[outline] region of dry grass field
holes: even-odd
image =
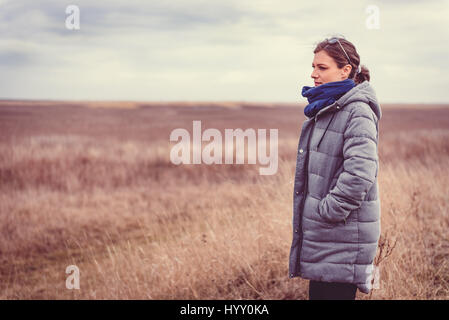
[[[64,102],[0,101],[0,299],[308,299],[308,281],[298,278],[288,279],[288,256],[291,242],[292,188],[298,140],[304,116],[301,105],[241,103],[214,103]],[[358,292],[357,299],[449,299],[449,105],[384,105],[379,138],[379,180],[382,221],[381,249],[376,260],[380,267],[380,287],[368,295]],[[174,165],[170,163],[170,132],[176,128],[185,128],[191,133],[193,120],[201,120],[203,128],[216,128],[223,132],[225,128],[279,128],[279,163],[277,175],[259,176],[258,165]],[[67,265],[77,265],[80,271],[80,290],[66,289]]]

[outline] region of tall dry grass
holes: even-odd
[[[291,108],[266,109],[253,107],[242,110],[207,109],[184,107],[182,111],[168,105],[163,124],[151,108],[127,110],[89,110],[74,106],[68,114],[43,107],[32,109],[0,106],[1,141],[0,148],[0,298],[5,299],[272,299],[306,299],[308,281],[298,278],[288,279],[288,255],[291,241],[292,183],[301,118],[300,112]],[[449,135],[448,124],[407,128],[407,114],[413,124],[414,110],[402,109],[400,126],[393,126],[396,109],[385,108],[385,125],[381,129],[379,149],[380,159],[379,182],[382,213],[382,242],[385,255],[388,245],[396,244],[390,255],[380,261],[380,288],[367,295],[358,292],[358,299],[445,299],[449,297],[448,185]],[[189,130],[193,118],[205,120],[210,126],[234,128],[237,122],[255,128],[280,128],[278,174],[271,176],[259,176],[258,165],[172,165],[169,160],[168,134],[174,126],[184,126]],[[73,264],[80,268],[80,290],[66,290],[66,267]],[[145,121],[149,127],[159,126],[157,131],[146,132]],[[98,119],[96,128],[84,124]],[[449,113],[441,108],[438,118]],[[220,118],[211,118],[214,112],[220,113]],[[124,116],[133,121],[121,122]],[[281,114],[273,120],[274,111]],[[69,115],[76,118],[71,123]]]

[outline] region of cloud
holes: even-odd
[[[449,100],[447,90],[448,80],[440,75],[448,72],[448,47],[444,40],[448,38],[448,1],[355,1],[337,2],[333,1],[313,2],[259,0],[255,1],[135,1],[76,1],[80,9],[81,29],[74,32],[65,28],[65,4],[55,0],[34,1],[0,1],[0,71],[9,81],[1,80],[0,97],[12,98],[95,99],[157,100],[243,100],[266,101],[303,101],[298,88],[303,85],[311,85],[310,72],[314,45],[327,36],[342,34],[356,45],[363,64],[367,65],[372,74],[372,80],[381,101],[396,102],[441,102]],[[380,30],[370,30],[365,27],[367,5],[377,5],[380,11]]]

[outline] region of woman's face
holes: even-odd
[[[321,50],[314,55],[314,59],[312,65],[313,71],[311,76],[314,80],[315,87],[329,82],[340,81],[347,79],[349,75],[352,68],[349,64],[346,65],[342,68],[338,68],[338,67],[334,59],[327,54],[325,50]]]

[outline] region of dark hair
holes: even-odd
[[[332,44],[327,41],[330,39],[326,39],[317,44],[317,45],[313,52],[316,53],[322,50],[324,50],[328,55],[334,59],[340,69],[341,68],[349,63],[352,67],[352,68],[348,78],[353,79],[356,84],[362,83],[364,81],[370,81],[370,73],[367,67],[361,64],[361,72],[357,74],[357,70],[360,63],[360,57],[356,50],[355,46],[349,41],[343,38],[337,37],[340,43],[346,52],[345,54],[338,43],[339,42],[332,43]],[[346,53],[349,57],[351,63],[347,60]]]

